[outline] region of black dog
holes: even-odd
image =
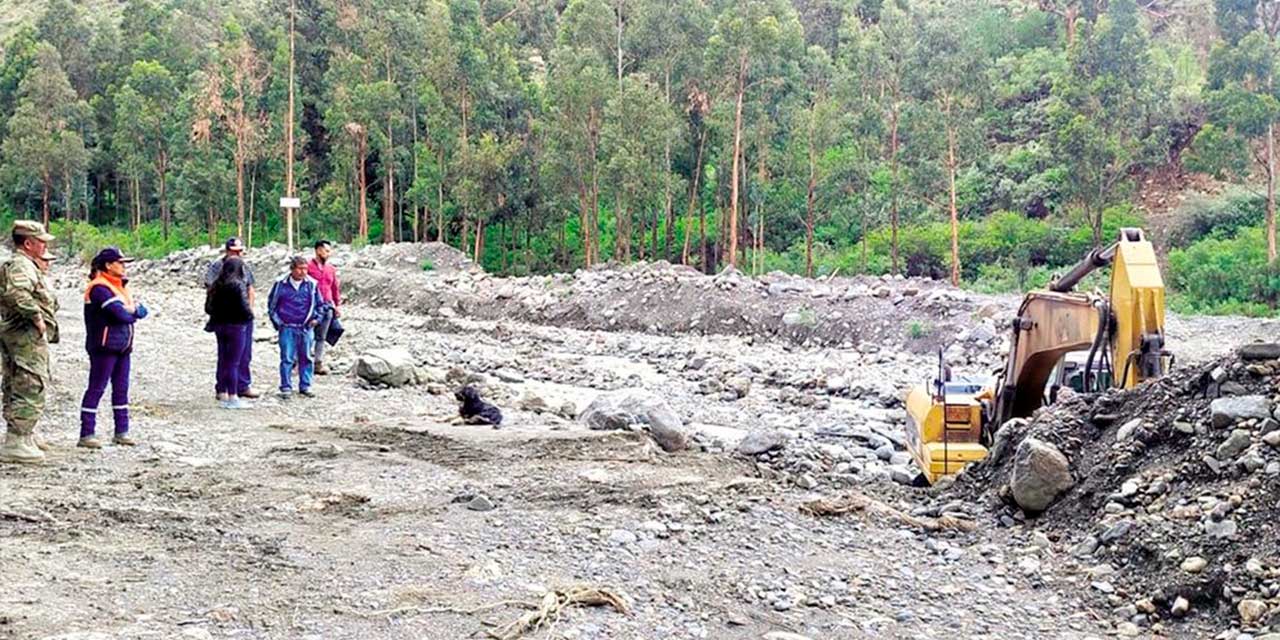
[[[491,425],[497,428],[501,423],[503,419],[501,412],[496,406],[487,402],[482,399],[478,390],[471,386],[463,386],[455,392],[456,399],[460,402],[459,413],[462,419],[468,424]]]

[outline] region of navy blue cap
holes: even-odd
[[[231,251],[244,251],[245,246],[239,237],[231,237],[226,241],[225,246],[226,250]]]
[[[99,251],[92,261],[94,265],[105,265],[114,262],[131,262],[135,259],[124,256],[118,248],[114,247],[107,247]]]

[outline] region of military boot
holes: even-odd
[[[35,446],[43,452],[49,452],[54,449],[53,445],[46,441],[38,434],[33,433],[32,436]]]
[[[45,457],[44,453],[37,447],[31,434],[20,435],[10,431],[5,434],[4,444],[0,448],[0,462],[25,463],[40,463],[44,461]]]

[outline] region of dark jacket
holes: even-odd
[[[100,277],[90,283],[85,293],[84,318],[86,333],[86,349],[89,354],[120,354],[129,353],[132,349],[134,333],[133,325],[137,319],[135,312],[130,310],[131,302],[124,287],[126,281],[112,282]]]
[[[248,300],[248,291],[246,285],[215,285],[207,292],[205,307],[205,311],[209,316],[209,327],[249,323],[253,321],[254,315]]]
[[[310,326],[313,321],[318,321],[323,304],[316,281],[306,275],[296,287],[291,282],[291,276],[287,275],[275,282],[269,294],[268,301],[268,311],[270,319],[277,330],[283,327],[292,327],[297,328]]]

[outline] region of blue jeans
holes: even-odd
[[[311,357],[314,341],[314,334],[310,328],[296,327],[281,327],[279,337],[279,342],[281,358],[280,369],[280,391],[292,391],[291,378],[293,369],[296,363],[299,369],[299,389],[305,391],[311,387],[313,377],[314,367]]]
[[[237,392],[243,392],[251,389],[252,385],[251,365],[252,359],[253,334],[254,322],[249,322],[244,325],[245,335],[238,370],[240,387]]]

